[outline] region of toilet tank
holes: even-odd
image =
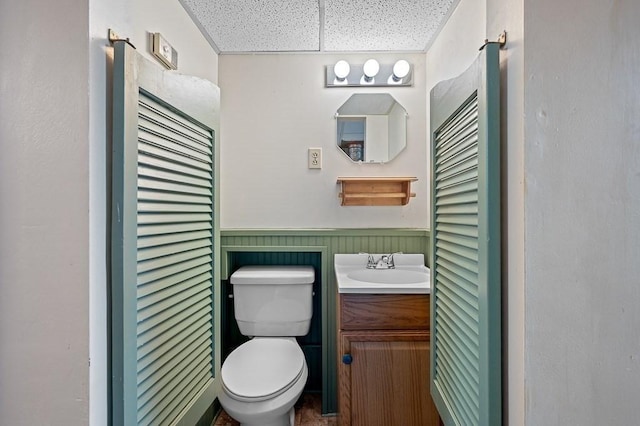
[[[315,278],[314,269],[310,266],[244,266],[235,271],[230,277],[230,281],[233,286],[235,318],[241,333],[247,336],[284,336],[289,337],[306,335],[309,331],[313,309],[312,308],[313,285]]]

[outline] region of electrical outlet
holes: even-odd
[[[322,165],[322,152],[321,148],[309,148],[308,151],[308,168],[311,169],[321,169]]]

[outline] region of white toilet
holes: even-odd
[[[309,266],[244,266],[233,273],[230,280],[234,288],[234,300],[235,318],[242,334],[254,338],[235,349],[224,362],[221,369],[222,393],[218,399],[225,411],[244,426],[293,426],[295,416],[293,407],[304,389],[308,375],[307,367],[303,352],[294,337],[307,335],[311,323],[314,270]]]

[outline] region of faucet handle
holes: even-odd
[[[367,265],[365,266],[369,269],[373,268],[376,266],[376,262],[373,255],[372,254],[368,254]]]
[[[394,254],[395,255],[400,254],[404,254],[401,252],[393,252],[395,253],[391,253],[388,258],[388,264],[389,268],[395,268]]]

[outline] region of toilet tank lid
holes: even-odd
[[[314,283],[314,270],[312,266],[274,265],[254,265],[250,266],[244,266],[235,271],[230,278],[231,284],[309,284]]]

